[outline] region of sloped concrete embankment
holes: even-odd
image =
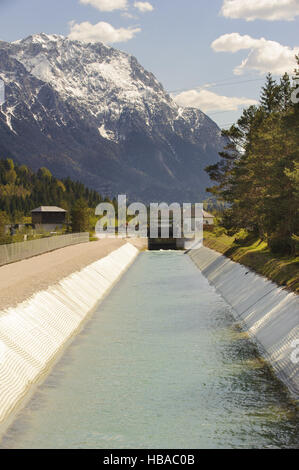
[[[29,300],[20,304],[16,307],[0,312],[0,428],[30,390],[32,384],[36,383],[48,370],[61,351],[68,340],[75,334],[91,311],[133,261],[139,252],[135,247],[127,243],[107,256],[62,280],[54,286],[37,293]]]
[[[272,366],[276,374],[284,383],[295,398],[299,399],[299,300],[298,296],[285,290],[268,280],[256,274],[245,267],[206,247],[188,252],[191,259],[222,296],[233,308],[236,318],[258,345],[262,355]]]

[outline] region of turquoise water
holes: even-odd
[[[259,358],[254,346],[236,326],[229,307],[208,283],[186,255],[179,252],[148,252],[141,255],[97,310],[82,332],[71,345],[45,382],[40,386],[27,406],[22,410],[2,441],[3,448],[249,448],[296,447],[298,440],[298,415],[285,390]]]

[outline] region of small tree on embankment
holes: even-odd
[[[71,221],[72,231],[73,233],[84,232],[88,232],[89,230],[89,211],[88,206],[85,200],[83,199],[79,199],[75,204],[71,212]]]
[[[0,244],[5,244],[10,242],[10,239],[11,237],[5,233],[5,226],[10,223],[9,217],[5,211],[0,211]]]

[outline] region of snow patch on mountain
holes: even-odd
[[[6,123],[9,129],[16,135],[17,135],[17,133],[14,129],[12,125],[12,117],[16,117],[14,116],[14,112],[15,106],[11,107],[7,107],[6,112],[4,114],[6,118]]]
[[[188,117],[185,111],[176,104],[165,91],[162,86],[152,74],[144,70],[132,56],[100,43],[94,44],[87,44],[76,41],[72,41],[62,36],[40,34],[12,43],[13,57],[23,64],[27,71],[39,79],[50,84],[66,101],[76,99],[79,105],[101,121],[106,119],[106,126],[118,120],[124,108],[139,110],[142,114],[143,120],[148,127],[158,108],[168,108],[168,124],[173,128],[173,120],[181,120],[188,121]],[[200,126],[200,121],[195,124]],[[110,132],[114,132],[111,127]]]
[[[111,131],[106,129],[104,124],[98,128],[100,134],[103,138],[108,140],[115,141],[117,140],[115,134]]]

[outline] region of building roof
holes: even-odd
[[[204,210],[203,211],[203,217],[206,218],[214,218],[214,215],[211,214]]]
[[[54,213],[61,212],[67,212],[67,211],[59,207],[53,206],[41,206],[31,211],[32,213],[47,212],[56,212]]]
[[[211,214],[204,210],[202,210],[202,214],[204,218],[213,218],[214,220],[215,216]],[[191,218],[195,218],[195,214],[196,210],[195,212],[195,208],[196,207],[192,206],[191,211]],[[187,211],[187,218],[189,214],[187,210],[186,213]],[[183,210],[183,214],[185,213]]]

